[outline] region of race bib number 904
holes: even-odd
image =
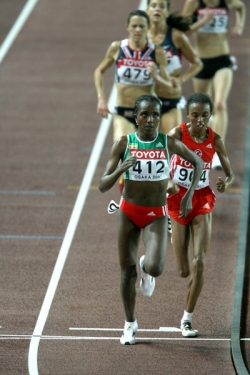
[[[178,165],[173,178],[174,182],[178,183],[181,187],[182,186],[186,188],[189,188],[190,185],[193,177],[193,169],[189,168],[185,168]],[[200,189],[205,187],[209,185],[209,170],[204,169],[202,172],[199,182],[196,188],[196,189]]]

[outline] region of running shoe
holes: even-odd
[[[182,336],[187,337],[193,337],[197,336],[197,332],[198,332],[197,330],[193,330],[192,325],[190,321],[184,321],[182,322],[181,323],[181,327],[180,327],[182,331]]]
[[[138,327],[137,321],[136,320],[133,322],[129,322],[125,321],[124,330],[122,335],[120,339],[120,343],[124,345],[131,345],[135,344],[135,335],[137,331]]]
[[[109,214],[112,214],[116,212],[119,208],[119,204],[118,204],[113,200],[111,200],[108,206],[107,210]]]
[[[148,274],[143,270],[145,255],[142,255],[140,259],[141,278],[140,285],[140,289],[143,296],[150,297],[153,293],[155,286],[155,278]]]
[[[168,232],[171,233],[172,233],[171,219],[169,215],[167,216],[168,224]]]
[[[233,71],[237,70],[238,68],[237,60],[235,56],[230,56],[231,68]]]

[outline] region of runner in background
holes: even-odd
[[[147,10],[150,20],[150,27],[148,33],[149,40],[154,43],[163,47],[167,55],[168,63],[167,69],[170,75],[176,77],[179,83],[179,89],[170,93],[165,90],[163,86],[156,83],[156,93],[163,104],[161,122],[161,132],[166,134],[172,129],[182,122],[182,109],[185,108],[185,99],[182,95],[182,85],[197,74],[202,68],[202,63],[185,33],[190,31],[191,22],[190,17],[185,17],[176,12],[169,15],[170,9],[170,0],[147,0]],[[187,70],[182,73],[182,56],[190,63]],[[209,15],[198,22],[200,26],[206,23],[209,19]]]
[[[209,172],[212,166],[212,160],[215,152],[217,152],[226,177],[224,181],[220,176],[216,183],[216,188],[219,193],[223,193],[230,188],[234,180],[234,174],[231,168],[224,143],[221,137],[213,131],[209,124],[209,120],[213,111],[213,104],[210,98],[204,93],[195,93],[187,99],[187,115],[189,122],[180,125],[172,130],[169,135],[174,138],[181,141],[190,149],[200,156],[204,163],[203,170],[198,183],[192,200],[193,208],[186,217],[181,217],[180,212],[180,203],[185,195],[190,186],[190,182],[192,178],[193,168],[191,164],[178,155],[174,155],[171,160],[171,171],[170,175],[173,182],[177,184],[179,189],[177,193],[172,194],[168,191],[167,203],[168,207],[168,214],[171,218],[172,232],[172,243],[175,257],[176,265],[179,275],[183,278],[189,277],[188,292],[184,313],[181,322],[182,335],[185,337],[192,337],[197,335],[197,331],[192,328],[192,319],[194,310],[203,286],[206,258],[207,253],[210,243],[212,228],[212,213],[215,203],[215,195],[209,186]],[[192,244],[193,253],[191,255],[190,244]]]
[[[213,15],[213,17],[211,21],[197,30],[194,34],[195,44],[196,50],[203,63],[203,69],[193,80],[194,92],[203,92],[214,97],[214,114],[212,124],[213,130],[221,136],[225,142],[228,126],[228,112],[227,103],[233,80],[233,70],[236,64],[230,57],[229,36],[241,36],[244,28],[246,16],[246,11],[244,3],[239,0],[186,0],[183,9],[183,15],[192,17],[194,22],[201,20],[208,8]],[[233,9],[235,11],[236,19],[235,25],[229,31],[229,11]],[[218,169],[222,169],[218,156],[216,154],[213,161],[213,168]]]
[[[150,21],[147,13],[141,10],[135,10],[129,14],[127,21],[128,38],[121,41],[115,41],[109,47],[103,60],[96,69],[94,75],[94,79],[98,98],[97,113],[106,119],[113,109],[108,108],[104,87],[103,78],[105,71],[115,64],[115,83],[117,92],[116,103],[113,118],[113,139],[115,140],[123,135],[126,135],[135,131],[135,122],[133,112],[133,107],[136,99],[143,94],[155,94],[154,88],[155,83],[163,85],[164,89],[170,93],[176,89],[172,86],[176,86],[174,79],[170,80],[170,77],[167,71],[167,61],[165,53],[162,47],[157,46],[153,43],[148,41],[147,37]],[[120,181],[120,191],[122,194],[123,186],[123,178]]]

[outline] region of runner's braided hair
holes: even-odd
[[[146,102],[155,103],[159,105],[160,107],[160,115],[161,113],[162,107],[162,103],[156,96],[150,95],[143,95],[139,97],[138,97],[135,102],[134,109],[134,114],[137,115],[141,102],[146,101]]]

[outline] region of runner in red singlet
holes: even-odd
[[[187,337],[197,336],[197,332],[192,327],[192,317],[195,307],[203,286],[204,278],[204,271],[207,251],[209,247],[211,236],[212,214],[215,203],[215,195],[209,186],[209,172],[212,166],[213,153],[217,152],[219,158],[226,177],[224,180],[219,176],[216,186],[218,192],[223,193],[230,188],[234,180],[234,174],[231,168],[226,149],[222,138],[211,129],[208,125],[213,109],[213,105],[211,100],[206,94],[200,93],[196,93],[187,98],[187,116],[190,122],[182,124],[174,129],[169,133],[172,137],[181,141],[190,149],[198,155],[204,161],[203,169],[192,200],[193,208],[185,217],[181,216],[180,208],[180,203],[190,185],[190,181],[192,181],[193,167],[191,163],[178,155],[173,156],[171,162],[171,171],[170,175],[172,179],[179,187],[179,191],[175,194],[169,194],[167,199],[168,209],[168,213],[171,217],[172,231],[172,241],[177,269],[181,277],[185,278],[190,276],[188,288],[188,292],[184,314],[181,320],[182,336]],[[193,260],[190,254],[189,244],[193,243]]]

